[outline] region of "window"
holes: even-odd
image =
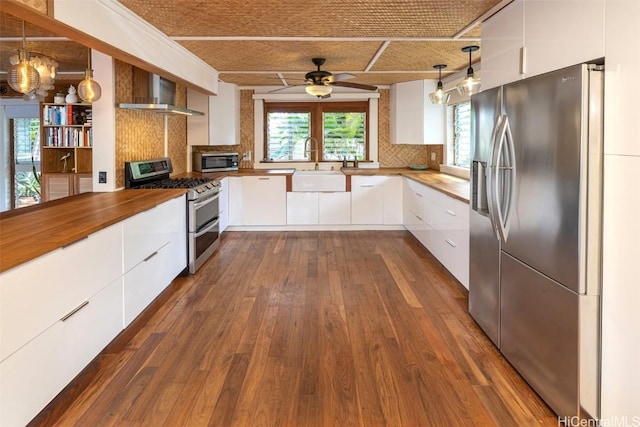
[[[344,159],[350,159],[366,160],[368,151],[367,122],[368,102],[348,102],[343,103],[265,103],[265,149],[266,157],[271,161],[312,161],[314,155],[308,151],[316,149],[314,141],[318,142],[318,158],[322,161],[340,161]]]
[[[451,165],[466,168],[470,168],[470,150],[471,146],[470,121],[470,102],[464,102],[453,106],[453,126],[452,151]]]

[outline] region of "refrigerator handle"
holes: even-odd
[[[491,138],[490,153],[487,164],[486,185],[487,207],[490,220],[497,239],[500,239],[498,228],[499,219],[496,215],[497,211],[498,193],[494,191],[498,179],[497,172],[497,164],[499,157],[496,150],[498,149],[499,143],[497,139],[499,134],[499,129],[501,128],[503,116],[499,115],[497,118],[493,129]]]
[[[492,182],[492,191],[494,195],[494,205],[498,236],[501,241],[506,242],[510,228],[512,208],[515,201],[515,182],[516,175],[515,154],[515,150],[511,131],[509,121],[507,116],[503,116],[497,135],[496,141],[499,143],[493,153],[494,157],[491,162],[495,165],[493,172],[495,178]]]

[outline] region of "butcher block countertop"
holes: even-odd
[[[126,190],[102,193],[86,193],[25,208],[0,213],[0,273],[47,253],[76,242],[91,234],[186,193],[186,189],[170,189],[162,190],[152,189],[150,190]]]

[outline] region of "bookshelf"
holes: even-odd
[[[86,183],[91,182],[93,133],[92,124],[92,105],[84,103],[68,104],[41,103],[41,166],[43,186],[43,200],[52,200],[86,191],[91,191],[91,186]]]

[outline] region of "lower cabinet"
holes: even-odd
[[[181,196],[90,235],[72,244],[49,253],[0,274],[0,426],[26,425],[135,317],[186,267],[186,196]]]
[[[468,289],[469,265],[469,205],[405,177],[403,200],[404,211],[403,216],[403,222],[405,227]]]
[[[402,178],[398,176],[358,176],[356,175],[351,177],[351,224],[374,225],[402,225]]]
[[[350,224],[351,218],[351,196],[349,192],[289,192],[287,195],[287,225],[346,225]]]
[[[225,177],[220,180],[221,186],[219,196],[219,209],[220,213],[219,222],[220,233],[226,230],[230,223],[229,216],[229,177]]]
[[[0,426],[16,426],[25,425],[41,410],[122,330],[122,280],[120,278],[78,306],[75,312],[67,318],[62,318],[10,356],[0,364]]]
[[[242,192],[242,197],[243,225],[286,225],[287,214],[286,209],[286,178],[283,176],[262,176],[252,177],[244,176],[242,180],[243,187]]]

